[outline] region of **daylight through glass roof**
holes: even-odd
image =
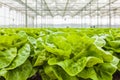
[[[43,16],[41,17],[48,16],[53,16],[51,17],[60,16],[62,17],[67,16],[72,16],[70,17],[79,16],[92,16],[90,17],[98,15],[103,16],[109,15],[109,13],[115,13],[116,15],[120,15],[119,8],[120,10],[120,0],[0,0],[0,3],[3,4],[7,5],[8,6],[12,8],[10,9],[14,9],[23,13],[25,13],[27,9],[28,12],[26,13],[30,16],[34,16],[33,17],[37,15],[38,16]]]

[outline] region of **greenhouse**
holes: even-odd
[[[0,80],[120,80],[120,0],[0,0]]]
[[[120,23],[120,0],[0,0],[0,23],[1,27],[23,27],[62,27],[70,26],[71,27],[88,27],[92,26],[99,27],[119,27]]]

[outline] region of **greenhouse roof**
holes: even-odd
[[[9,7],[13,10],[13,9],[19,11],[23,13],[26,13],[27,10],[27,14],[29,14],[31,16],[43,16],[41,17],[48,16],[53,16],[51,17],[58,16],[63,16],[61,17],[68,16],[72,16],[70,17],[79,16],[107,16],[112,15],[112,16],[116,15],[120,15],[120,11],[119,13],[120,7],[120,0],[0,0],[0,3]]]

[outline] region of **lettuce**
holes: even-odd
[[[80,29],[78,28],[74,29],[72,28],[62,29],[56,28],[58,29],[52,28],[53,29],[47,28],[38,29],[28,28],[21,29],[19,28],[14,29],[10,28],[12,29],[0,29],[0,80],[3,80],[3,78],[6,80],[26,80],[36,76],[36,74],[40,76],[43,80],[112,80],[113,77],[112,77],[116,70],[120,70],[120,30],[112,29]]]

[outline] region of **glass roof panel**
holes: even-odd
[[[120,0],[110,0],[111,1],[111,5],[109,7],[109,0],[41,0],[37,0],[37,10],[36,7],[36,0],[27,0],[28,3],[27,4],[28,9],[27,9],[29,13],[30,14],[36,16],[36,14],[45,16],[46,15],[55,16],[57,15],[64,16],[68,15],[73,16],[81,15],[82,12],[83,14],[85,13],[81,11],[86,11],[87,14],[93,13],[96,14],[98,14],[94,12],[97,11],[101,11],[101,12],[105,10],[107,10],[108,11],[110,7],[112,12],[112,10],[119,10],[120,6],[119,3],[120,5]],[[26,8],[25,10],[25,0],[0,0],[0,3],[4,3],[4,4],[9,5],[7,6],[13,8],[22,12],[25,12]],[[91,5],[90,3],[91,1]]]

